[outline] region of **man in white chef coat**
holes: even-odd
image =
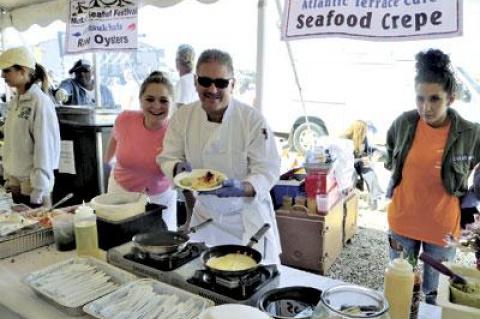
[[[228,179],[223,182],[223,187],[215,191],[197,194],[191,224],[195,225],[209,218],[213,218],[214,222],[192,235],[192,240],[203,241],[210,246],[229,244],[245,245],[253,234],[265,223],[269,223],[271,227],[264,237],[254,248],[263,253],[265,263],[279,263],[280,244],[274,212],[269,192],[279,177],[280,159],[273,135],[264,118],[256,109],[240,102],[232,97],[235,81],[232,59],[228,53],[215,49],[211,49],[203,52],[197,60],[195,83],[199,101],[179,109],[170,120],[163,146],[163,150],[157,160],[163,172],[173,180],[174,176],[182,171],[200,168],[205,168],[219,171],[227,175]]]

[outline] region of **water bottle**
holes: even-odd
[[[91,256],[99,258],[98,237],[96,220],[96,216],[92,208],[84,204],[75,211],[74,220],[74,227],[76,246],[77,255],[81,257]]]

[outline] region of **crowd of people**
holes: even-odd
[[[262,114],[256,109],[235,99],[233,93],[236,82],[232,58],[228,53],[215,49],[202,51],[194,67],[195,54],[191,46],[183,45],[178,48],[176,62],[180,80],[175,88],[164,73],[155,70],[141,84],[138,94],[140,109],[124,111],[117,117],[105,156],[106,165],[116,159],[108,185],[108,192],[123,191],[146,192],[152,201],[169,207],[163,216],[170,230],[177,228],[176,211],[177,193],[172,187],[175,175],[203,167],[222,172],[228,177],[216,191],[198,192],[193,209],[192,225],[213,218],[214,222],[191,236],[193,240],[204,241],[207,245],[244,244],[265,222],[272,226],[257,247],[267,263],[278,263],[281,250],[273,207],[269,192],[280,176],[280,159],[273,134]],[[463,118],[449,106],[455,101],[456,82],[449,57],[440,50],[431,49],[417,54],[415,85],[416,109],[403,113],[392,123],[387,136],[386,166],[392,173],[387,195],[391,200],[388,210],[390,257],[395,259],[402,251],[417,258],[421,249],[442,261],[454,258],[455,249],[444,246],[445,235],[460,236],[463,197],[480,196],[480,170],[476,168],[473,189],[468,183],[469,177],[480,161],[480,126]],[[26,48],[13,48],[0,54],[0,68],[4,79],[17,93],[10,103],[5,126],[4,166],[6,181],[5,188],[15,194],[28,197],[29,203],[36,205],[49,205],[49,196],[54,182],[53,171],[58,167],[60,138],[54,103],[49,96],[48,80],[45,71],[35,60]],[[359,180],[366,185],[374,201],[385,196],[368,161],[373,149],[367,139],[367,123],[357,120],[343,135],[354,142],[355,167]],[[78,60],[68,72],[74,76],[61,82],[53,95],[61,104],[91,104],[95,102],[90,64],[85,60]],[[439,274],[425,265],[423,287],[427,302],[435,303]],[[101,85],[103,104],[113,106],[107,87]]]

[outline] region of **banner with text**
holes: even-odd
[[[292,40],[313,37],[342,37],[380,41],[392,41],[461,36],[463,29],[463,0],[285,0],[284,12],[282,24],[282,40]]]
[[[67,22],[67,31],[65,45],[67,53],[75,53],[95,49],[109,50],[122,49],[133,49],[137,48],[138,15],[138,0],[70,0],[70,9],[69,18]]]

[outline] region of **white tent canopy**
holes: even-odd
[[[0,0],[0,30],[4,30],[5,28],[12,27],[19,31],[23,31],[36,24],[44,27],[57,20],[65,21],[68,14],[68,10],[69,0]],[[257,42],[256,102],[255,106],[261,109],[263,102],[264,51],[265,47],[264,39],[265,35],[265,7],[268,0],[258,0]],[[176,5],[184,0],[139,0],[142,6],[149,5],[160,7],[166,7]],[[219,0],[196,0],[205,4],[211,4]]]
[[[68,8],[69,0],[0,0],[0,9],[2,9],[0,16],[0,28],[13,27],[19,31],[23,31],[27,29],[32,25],[37,24],[41,26],[46,26],[56,20],[60,20],[64,21],[68,14]],[[166,7],[174,5],[184,0],[144,0],[140,3],[144,6],[147,5],[151,5],[159,7]],[[218,0],[196,0],[203,3],[213,3]]]

